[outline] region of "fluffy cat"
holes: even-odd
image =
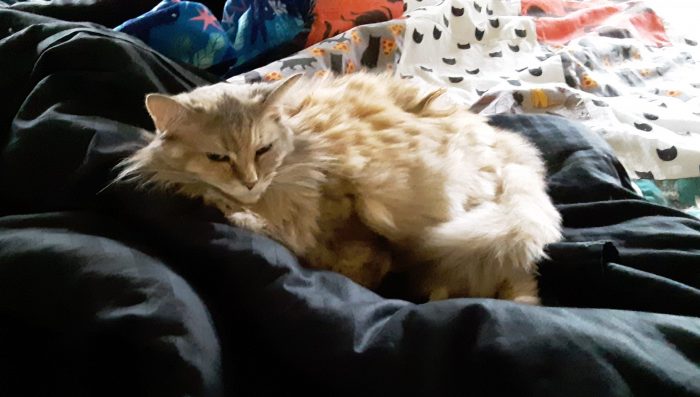
[[[546,193],[543,163],[537,150],[519,135],[492,127],[480,117],[460,107],[435,103],[443,90],[422,94],[418,87],[388,74],[357,73],[341,77],[306,79],[298,75],[276,83],[244,85],[221,83],[173,96],[149,94],[145,103],[158,131],[149,144],[124,161],[118,180],[132,180],[169,189],[218,207],[232,224],[268,235],[291,249],[306,265],[340,272],[366,287],[376,288],[390,271],[405,271],[416,294],[434,300],[466,296],[499,298],[534,304],[539,303],[535,264],[544,257],[544,245],[560,240],[560,217]]]

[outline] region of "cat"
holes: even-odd
[[[350,43],[351,40],[349,38],[345,37],[345,34],[344,34],[337,38],[331,38],[323,40],[322,43],[329,43],[327,44],[334,43],[338,43],[336,44],[345,43]]]
[[[305,71],[307,67],[311,67],[318,61],[314,58],[296,58],[290,59],[283,61],[280,70],[284,70],[284,69],[288,68],[295,71],[297,66],[301,66]]]
[[[148,94],[145,103],[157,130],[150,143],[122,162],[118,181],[135,181],[173,190],[218,208],[232,224],[269,236],[289,248],[308,266],[336,271],[369,288],[376,288],[391,271],[405,272],[414,295],[433,300],[470,296],[506,299],[529,304],[539,304],[535,264],[545,256],[544,247],[560,239],[560,216],[546,192],[544,164],[537,149],[518,134],[490,126],[482,117],[456,105],[437,101],[445,91],[441,89],[426,93],[407,80],[388,74],[360,72],[339,77],[305,78],[298,75],[273,83],[240,84],[220,83],[173,96]]]
[[[331,53],[330,56],[330,70],[333,72],[338,74],[343,73],[343,55],[341,54]]]
[[[379,55],[380,48],[380,44],[381,36],[376,36],[370,35],[368,45],[362,54],[361,59],[361,64],[368,69],[372,69],[377,67]]]

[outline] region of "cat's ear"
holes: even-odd
[[[165,132],[172,123],[183,114],[186,110],[183,105],[173,98],[169,96],[161,94],[148,94],[145,101],[147,110],[159,132]]]
[[[410,110],[413,113],[419,113],[426,109],[433,101],[437,99],[444,94],[447,90],[444,88],[440,88],[434,91],[433,91],[426,96],[416,105]]]
[[[276,83],[272,83],[268,88],[268,92],[263,102],[263,106],[268,106],[277,102],[287,91],[290,88],[303,76],[303,73],[298,73]]]

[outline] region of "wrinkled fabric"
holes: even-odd
[[[231,78],[231,82],[275,80],[300,72],[319,75],[351,73],[361,69],[376,71],[391,70],[405,78],[433,89],[444,88],[455,102],[469,106],[476,112],[486,115],[505,113],[557,115],[577,120],[604,137],[633,179],[651,181],[671,207],[697,214],[700,203],[700,101],[700,68],[697,38],[677,35],[643,2],[597,0],[574,2],[538,1],[406,0],[403,18],[360,26],[321,41],[300,52]],[[649,182],[639,182],[645,189]]]
[[[223,62],[235,63],[236,59],[232,43],[218,19],[207,7],[198,2],[164,0],[150,12],[117,26],[115,30],[123,32],[139,38],[155,49],[172,59],[203,69],[207,69]]]
[[[268,239],[228,225],[220,213],[199,203],[126,185],[108,186],[116,163],[145,143],[143,139],[153,128],[143,105],[144,94],[155,91],[174,94],[217,81],[216,77],[172,61],[130,36],[89,24],[71,23],[2,7],[0,11],[0,85],[7,101],[0,111],[0,365],[2,395],[61,396],[381,395],[672,396],[700,395],[700,271],[700,222],[681,212],[644,201],[632,189],[631,179],[604,140],[574,122],[555,116],[499,115],[490,122],[520,132],[540,148],[547,163],[549,191],[564,219],[564,241],[547,248],[551,259],[541,264],[542,308],[486,299],[456,299],[426,304],[403,299],[401,277],[392,278],[376,294],[335,273],[303,269],[287,249]]]
[[[161,0],[56,0],[34,1],[25,0],[16,2],[11,5],[12,9],[69,21],[80,22],[91,22],[113,28],[130,19],[135,18],[151,10],[161,2]],[[198,2],[210,9],[217,10],[224,6],[225,0],[200,0]]]
[[[114,29],[139,38],[153,48],[171,58],[196,67],[231,76],[261,65],[264,60],[268,62],[293,53],[355,27],[398,18],[402,15],[402,1],[382,0],[366,0],[349,2],[294,0],[269,0],[259,1],[227,0],[222,9],[213,10],[198,2],[175,0],[163,0],[152,10],[122,23]]]
[[[114,29],[139,38],[158,51],[171,58],[202,69],[240,66],[263,53],[273,51],[282,45],[301,40],[308,34],[311,21],[310,5],[308,0],[260,1],[248,4],[235,0],[229,0],[224,5],[222,15],[220,10],[212,11],[200,2],[173,0],[163,0],[152,10],[142,15],[124,22]]]

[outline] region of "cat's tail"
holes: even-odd
[[[467,266],[471,263],[495,264],[501,267],[522,269],[529,273],[533,273],[537,262],[545,257],[544,249],[547,244],[558,241],[561,237],[561,217],[548,196],[541,178],[530,168],[516,164],[503,167],[501,193],[498,200],[467,209],[451,220],[436,226],[428,234],[427,246],[432,250],[432,254],[436,255],[453,266]]]

